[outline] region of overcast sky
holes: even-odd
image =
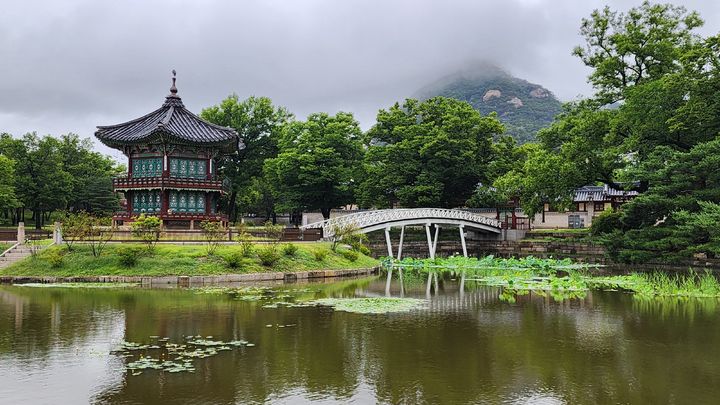
[[[353,111],[365,130],[373,123],[377,110],[413,94],[418,88],[478,60],[491,60],[515,75],[550,89],[564,102],[592,92],[586,82],[588,71],[571,53],[573,47],[582,43],[578,33],[581,19],[606,4],[623,11],[641,1],[555,0],[352,0],[165,1],[139,0],[106,1],[96,0],[3,0],[0,9],[0,131],[19,136],[29,131],[57,135],[72,132],[91,138],[97,125],[109,125],[135,118],[159,107],[168,92],[172,68],[177,70],[179,94],[188,108],[197,113],[234,92],[242,98],[252,95],[270,96],[276,104],[286,106],[300,118],[317,111]],[[674,1],[699,12],[707,23],[701,32],[706,35],[720,32],[720,0]],[[117,157],[121,156],[99,145],[97,149]]]

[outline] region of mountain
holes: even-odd
[[[534,141],[538,130],[549,125],[555,115],[561,112],[561,103],[550,91],[541,86],[513,76],[502,69],[492,64],[482,63],[470,68],[445,77],[420,89],[413,97],[422,100],[437,96],[444,96],[468,102],[484,115],[494,111],[506,128],[506,133],[512,136],[520,143],[530,142]]]

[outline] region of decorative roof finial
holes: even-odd
[[[176,72],[173,68],[172,72],[173,76],[172,81],[172,85],[170,89],[170,91],[173,96],[177,94],[176,81]]]

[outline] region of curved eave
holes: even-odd
[[[236,133],[233,138],[218,141],[206,142],[186,139],[177,135],[163,126],[159,126],[153,130],[142,136],[129,140],[118,140],[104,136],[101,129],[95,132],[95,137],[99,139],[101,143],[111,148],[122,151],[125,146],[140,145],[156,143],[187,145],[208,147],[222,150],[226,152],[232,152],[239,139]]]

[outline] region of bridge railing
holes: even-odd
[[[463,220],[481,224],[496,228],[502,228],[501,222],[495,219],[467,211],[454,209],[438,208],[417,208],[415,209],[390,209],[359,212],[338,217],[302,226],[301,229],[322,228],[325,236],[332,236],[334,226],[342,226],[352,224],[359,228],[363,228],[384,223],[413,219],[426,219],[431,220],[444,219]]]

